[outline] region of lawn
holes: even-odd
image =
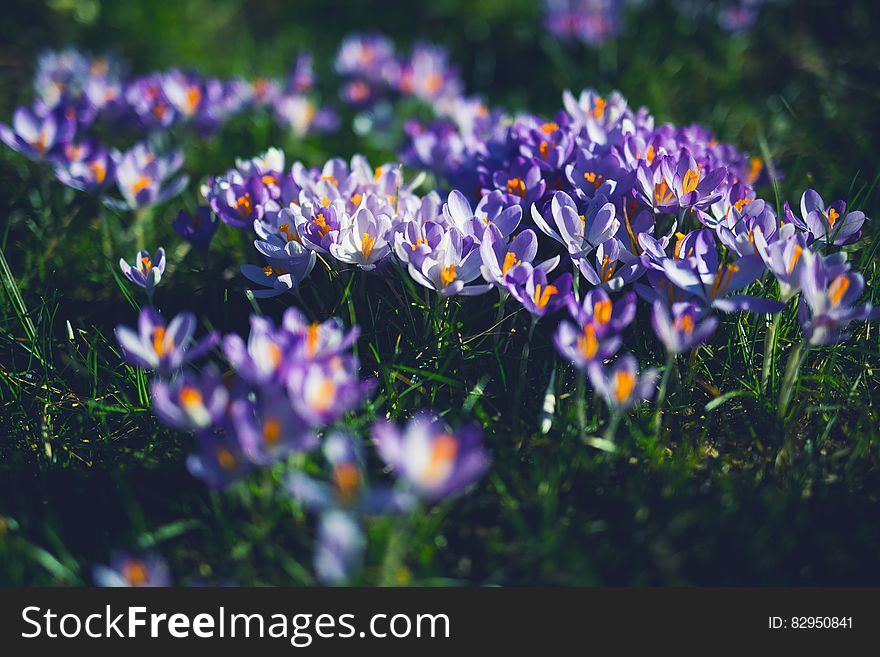
[[[814,217],[844,224],[853,210],[867,215],[860,238],[846,242],[797,225],[799,268],[826,268],[827,282],[812,294],[832,306],[880,302],[877,112],[880,108],[880,7],[871,2],[771,1],[760,7],[754,26],[731,34],[710,14],[691,13],[661,0],[627,4],[619,34],[597,44],[563,40],[546,28],[541,3],[522,0],[408,2],[259,2],[53,0],[19,5],[0,20],[0,122],[34,101],[34,75],[41,52],[74,47],[93,56],[109,52],[126,65],[125,80],[176,68],[198,76],[248,80],[249,103],[205,128],[193,118],[166,124],[150,104],[138,124],[109,118],[88,128],[101,145],[123,151],[148,138],[154,154],[180,149],[188,182],[180,193],[151,202],[153,155],[126,190],[80,191],[58,181],[53,165],[0,146],[0,581],[4,585],[93,585],[96,566],[148,554],[166,563],[173,583],[295,586],[334,583],[369,585],[876,585],[880,583],[880,338],[876,322],[804,319],[804,272],[787,298],[784,282],[797,261],[786,251],[787,272],[761,271],[739,291],[752,299],[730,312],[720,304],[730,277],[763,260],[751,231],[712,227],[707,173],[684,163],[672,209],[652,208],[634,177],[638,166],[660,177],[660,136],[648,162],[639,150],[629,183],[603,187],[575,162],[588,130],[562,116],[564,91],[597,90],[583,104],[597,121],[615,109],[614,90],[662,124],[701,127],[674,138],[705,149],[728,145],[720,224],[756,204],[733,205],[734,170],[745,176],[760,157],[753,185],[774,230],[786,222],[785,202],[807,224],[801,194],[813,188],[826,202]],[[549,280],[523,262],[484,295],[440,294],[464,278],[463,258],[425,275],[420,242],[396,251],[393,236],[376,270],[359,264],[387,247],[359,223],[351,232],[354,250],[311,248],[328,236],[315,216],[341,180],[320,180],[325,161],[363,154],[375,170],[376,214],[402,215],[434,190],[451,205],[450,189],[461,188],[476,214],[493,166],[505,172],[497,195],[538,238],[536,263],[561,256]],[[191,311],[196,337],[226,336],[186,370],[203,397],[221,396],[209,427],[190,414],[177,430],[152,399],[184,395],[177,365],[157,374],[120,346],[118,326],[135,327],[150,297],[126,277],[118,261],[164,246],[166,264],[152,300],[167,320]],[[295,162],[317,169],[290,211],[300,233],[282,242],[311,272],[279,296],[261,298],[240,267],[265,268],[279,290],[293,260],[264,260],[255,248],[251,202],[264,193],[289,200],[278,180],[233,191],[209,183],[273,146],[283,151],[285,176]],[[540,170],[548,189],[526,189],[527,176],[483,153],[479,169],[443,154],[454,133],[424,156],[413,145],[442,113],[440,85],[483,102],[475,116],[507,140],[505,114],[534,129],[518,142],[542,150],[572,141],[558,166]],[[597,194],[606,189],[623,238],[635,208],[649,216],[652,239],[670,235],[653,261],[636,235],[619,243],[636,278],[610,284],[590,245],[580,262],[536,223],[535,211],[551,226],[553,184],[568,163],[578,178],[556,188],[587,190],[572,216],[599,231]],[[384,33],[402,58],[426,41],[445,47],[460,76],[398,72],[394,85],[334,67],[340,46],[352,33]],[[576,307],[589,291],[624,314],[632,294],[635,316],[600,338],[588,366],[558,347],[566,324],[584,340],[596,325],[571,316],[562,300],[568,284]],[[700,322],[718,322],[711,334],[674,354],[651,322],[660,283],[694,305],[685,339]],[[282,416],[305,427],[273,452],[265,406],[281,399]],[[341,323],[322,325],[319,343],[360,331],[318,364],[296,354],[315,348],[310,328],[335,316]],[[181,209],[218,229],[206,249],[173,227]],[[438,229],[459,253],[485,240],[492,219],[479,228]],[[278,343],[234,359],[230,343],[260,332]],[[409,453],[395,430],[423,411],[437,415],[439,424],[412,430]],[[263,79],[291,85],[290,104],[256,99]],[[686,251],[706,239],[716,258],[697,286],[686,283],[706,263]],[[303,52],[313,54],[314,81],[288,74]],[[281,339],[276,331],[292,306],[302,311],[301,326]],[[221,105],[206,83],[192,102],[202,109]],[[247,446],[255,415],[268,445]],[[633,355],[641,375],[609,369]],[[338,201],[357,207],[367,192],[359,182],[355,196]],[[215,448],[234,443],[234,468]],[[835,199],[846,200],[846,210],[829,220]],[[865,279],[858,301],[846,295],[858,287],[855,271]],[[273,240],[290,228],[273,217]],[[491,284],[478,273],[464,287]]]

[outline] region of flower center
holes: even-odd
[[[545,134],[551,134],[559,130],[559,125],[555,122],[546,122],[542,124],[541,129]]]
[[[836,209],[830,207],[827,214],[828,221],[832,229],[840,216]]]
[[[609,322],[612,314],[612,303],[610,299],[605,299],[594,303],[594,319],[600,324],[605,324]]]
[[[265,442],[270,446],[278,443],[281,435],[281,424],[279,420],[273,417],[274,418],[268,418],[263,424],[262,431]]]
[[[588,360],[592,360],[596,355],[598,351],[598,341],[596,337],[596,333],[595,328],[591,322],[584,327],[582,335],[577,338],[577,346],[582,355]]]
[[[198,86],[192,85],[187,90],[185,108],[186,113],[191,114],[195,112],[201,101],[202,96],[201,91]]]
[[[839,274],[832,282],[829,288],[829,295],[832,305],[839,306],[850,285],[850,281],[847,275],[843,274]]]
[[[803,251],[803,248],[799,245],[795,245],[792,254],[791,258],[788,265],[787,272],[791,274],[800,258]]]
[[[739,266],[734,263],[727,265],[720,265],[713,282],[710,291],[710,298],[715,299],[724,294],[730,285],[733,277],[739,270]]]
[[[142,561],[136,560],[127,560],[123,566],[122,571],[123,578],[132,586],[142,586],[147,582],[149,574],[148,568]]]
[[[687,194],[695,191],[700,180],[701,172],[701,165],[697,165],[697,169],[688,169],[684,177],[682,184],[683,192]]]
[[[442,286],[446,287],[456,280],[457,277],[456,266],[455,264],[451,264],[447,266],[442,268],[440,277]]]
[[[235,469],[237,463],[236,459],[230,451],[226,448],[221,446],[216,449],[215,454],[218,463],[224,470],[231,471]]]
[[[152,268],[152,264],[151,259],[147,256],[141,257],[141,269],[144,274],[149,274]]]
[[[148,187],[153,183],[153,179],[148,176],[142,176],[136,180],[132,186],[132,192],[136,195]]]
[[[203,396],[199,390],[191,386],[183,386],[180,390],[178,396],[181,404],[187,409],[191,409],[197,406],[203,405]]]
[[[362,242],[361,251],[365,259],[369,258],[373,249],[374,244],[375,240],[370,234],[365,232],[362,238]]]
[[[435,438],[431,455],[424,474],[426,480],[433,483],[441,481],[447,477],[458,452],[459,446],[458,440],[453,436],[449,434],[441,434]]]
[[[614,396],[618,403],[623,403],[629,399],[635,387],[636,379],[635,375],[631,372],[623,370],[618,370],[614,376],[614,385],[613,390]]]
[[[518,177],[514,177],[507,180],[506,186],[508,194],[515,195],[523,198],[525,197],[526,187],[524,181]]]
[[[237,212],[243,218],[251,215],[253,208],[250,195],[247,191],[244,195],[238,197],[236,201]]]
[[[174,343],[173,338],[168,338],[168,343],[166,346],[166,328],[163,326],[155,326],[152,332],[152,343],[153,349],[157,356],[161,357],[165,355],[173,349]]]
[[[333,472],[333,480],[339,497],[345,502],[349,502],[353,501],[360,486],[361,478],[358,468],[354,463],[348,462],[344,462],[335,466]]]
[[[326,236],[331,231],[331,227],[327,224],[323,213],[319,213],[312,222],[318,227],[319,233],[322,238]]]
[[[683,331],[686,335],[691,335],[695,327],[693,318],[690,314],[686,314],[679,317],[674,321],[673,326],[677,329]]]
[[[534,300],[535,305],[540,309],[544,309],[548,304],[552,296],[556,295],[558,293],[558,289],[553,285],[548,285],[544,287],[540,284],[535,285]]]
[[[507,253],[503,262],[502,267],[502,274],[506,274],[509,270],[520,262],[517,258],[516,254],[512,251]]]

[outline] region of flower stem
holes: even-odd
[[[528,369],[528,363],[530,352],[530,346],[536,325],[538,321],[538,317],[531,317],[531,323],[525,344],[524,343],[520,361],[519,375],[514,400],[514,413],[513,422],[515,426],[519,418],[520,407]]]
[[[406,553],[409,523],[409,517],[396,519],[387,543],[380,573],[379,585],[385,587],[397,586],[400,582],[398,575]]]
[[[765,335],[764,342],[764,357],[762,366],[761,389],[762,393],[766,393],[767,389],[774,367],[778,328],[782,317],[782,312],[775,314],[773,319]]]
[[[675,364],[676,356],[675,352],[670,352],[667,357],[666,364],[660,385],[656,401],[656,408],[653,423],[655,438],[659,441],[662,428],[662,414],[670,377]]]
[[[780,392],[778,403],[778,417],[784,418],[794,389],[794,385],[802,365],[809,350],[805,348],[805,342],[803,341],[796,345],[794,349],[789,356],[785,373]]]
[[[616,434],[622,415],[621,411],[615,407],[611,407],[611,416],[608,425],[604,434],[604,440],[610,443],[616,444]]]

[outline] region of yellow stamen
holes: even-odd
[[[693,332],[695,325],[692,316],[688,314],[681,316],[674,321],[673,326],[678,329],[683,331],[690,336]]]
[[[435,438],[430,459],[424,474],[426,479],[433,482],[439,480],[447,475],[453,462],[457,455],[459,447],[459,442],[455,437],[449,434],[441,434]]]
[[[153,328],[152,335],[152,346],[157,356],[161,357],[174,348],[173,339],[169,338],[168,345],[165,344],[166,329],[162,326],[157,326]]]
[[[700,180],[701,172],[701,165],[697,165],[697,169],[688,169],[682,183],[682,188],[684,193],[689,193],[695,191]]]
[[[558,293],[558,289],[553,285],[548,285],[542,289],[542,284],[536,284],[535,288],[534,299],[533,299],[536,306],[540,309],[545,308],[549,302],[552,296]]]
[[[508,194],[515,195],[523,198],[525,197],[526,189],[524,181],[518,177],[509,178],[506,184]]]
[[[262,429],[263,437],[265,441],[269,446],[274,445],[279,441],[281,434],[281,424],[279,420],[275,418],[269,418],[264,421]]]
[[[235,469],[237,461],[231,452],[224,447],[218,447],[215,453],[217,461],[224,470],[230,471]]]
[[[650,145],[647,150],[646,153],[646,159],[649,164],[652,163],[655,157],[655,150],[653,145]]]
[[[201,101],[202,96],[201,91],[198,86],[193,85],[189,87],[186,93],[185,112],[189,114],[194,113]]]
[[[364,257],[365,258],[369,258],[373,249],[374,239],[370,234],[365,232],[362,238],[362,244],[361,251]]]
[[[654,185],[654,198],[655,204],[666,204],[673,198],[673,192],[669,187],[665,180],[664,180]]]
[[[319,213],[312,222],[319,228],[319,233],[321,237],[325,237],[331,231],[331,227],[327,224],[323,213]]]
[[[277,185],[278,181],[276,177],[272,175],[266,174],[261,177],[262,183],[267,186],[272,185]]]
[[[152,263],[150,258],[144,255],[141,259],[142,268],[141,268],[144,274],[149,274],[152,268]]]
[[[605,299],[595,303],[593,311],[594,319],[600,324],[604,324],[609,322],[612,314],[612,303],[610,299]]]
[[[840,216],[838,212],[833,208],[829,208],[827,215],[828,220],[831,227],[833,228]]]
[[[549,153],[549,146],[546,141],[542,141],[539,146],[539,151],[542,159],[546,160]]]
[[[317,396],[312,399],[312,406],[319,412],[326,412],[332,407],[336,399],[337,386],[331,379],[325,378],[321,384]]]
[[[266,265],[262,270],[265,276],[268,277],[272,276],[274,272],[272,266],[270,265]]]
[[[139,193],[146,188],[151,185],[153,181],[151,177],[147,176],[142,176],[135,181],[132,186],[132,191],[135,195]]]
[[[189,409],[195,406],[203,404],[203,397],[199,390],[191,386],[182,386],[178,394],[180,402],[185,408]]]
[[[323,175],[325,176],[321,176],[321,180],[325,180],[331,183],[334,187],[338,187],[338,181],[334,176],[330,175]]]
[[[356,193],[351,197],[351,201],[355,206],[359,206],[362,200],[362,194],[358,193]]]
[[[803,248],[799,245],[795,245],[793,251],[792,256],[789,262],[787,270],[789,274],[791,274],[800,258],[803,251]]]
[[[127,560],[122,568],[122,574],[124,579],[132,586],[142,586],[147,582],[149,575],[148,569],[142,561],[138,560]]]
[[[848,276],[844,274],[840,274],[834,279],[829,287],[829,295],[832,305],[839,306],[850,285],[850,280]]]
[[[306,338],[306,345],[307,353],[311,358],[316,354],[318,341],[320,324],[316,322],[309,325]]]
[[[594,103],[593,115],[596,120],[602,119],[606,110],[607,102],[604,98],[596,96]]]
[[[426,238],[419,237],[416,241],[411,247],[412,251],[415,251],[418,247],[422,245],[426,245],[427,247],[428,242]]]
[[[547,134],[551,134],[559,130],[559,125],[555,122],[546,122],[541,125],[541,130]]]
[[[511,251],[507,253],[503,262],[502,267],[502,274],[506,274],[510,269],[521,262],[517,257],[515,253]]]
[[[360,486],[361,480],[360,473],[357,466],[353,463],[349,462],[344,462],[335,466],[333,473],[333,480],[339,497],[345,502],[350,502],[354,500]]]
[[[250,216],[253,209],[250,194],[246,192],[245,194],[237,198],[236,203],[237,213],[243,218]]]
[[[601,278],[602,282],[608,282],[615,272],[617,263],[611,260],[610,255],[606,254],[603,257],[601,268]]]
[[[295,228],[291,231],[291,227],[289,223],[284,223],[278,226],[278,232],[285,236],[288,242],[294,241],[301,244],[301,239]]]
[[[94,174],[96,182],[99,184],[103,183],[106,177],[106,166],[102,163],[98,161],[94,161],[89,164],[89,168],[91,169]]]
[[[752,202],[748,199],[742,199],[737,201],[733,204],[737,211],[742,212],[744,206]]]
[[[635,387],[636,379],[634,374],[625,370],[618,370],[614,376],[614,396],[618,403],[623,403],[629,399]]]
[[[752,184],[756,181],[760,174],[763,168],[763,160],[759,157],[752,157],[750,160],[750,169],[747,178],[748,183]]]
[[[583,334],[577,338],[577,346],[582,355],[588,360],[592,360],[596,355],[598,351],[598,341],[596,337],[596,333],[595,328],[591,322],[584,327]]]
[[[442,286],[446,287],[456,280],[457,277],[456,266],[455,264],[451,264],[447,266],[442,268],[440,277]]]
[[[586,172],[584,175],[585,180],[590,183],[593,184],[596,189],[598,189],[604,181],[604,176],[598,175],[594,172]]]
[[[710,298],[715,299],[724,294],[724,293],[730,285],[733,277],[739,270],[739,266],[734,263],[727,265],[720,265],[710,289]]]

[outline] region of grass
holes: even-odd
[[[659,433],[651,404],[621,419],[613,452],[597,448],[612,418],[553,351],[554,318],[539,321],[523,361],[530,319],[482,298],[441,301],[403,278],[330,272],[318,265],[297,303],[314,320],[336,315],[363,327],[358,349],[363,371],[378,378],[377,393],[349,425],[362,431],[377,413],[399,419],[424,406],[445,412],[452,423],[472,417],[484,425],[494,464],[471,495],[400,521],[382,519],[370,525],[367,560],[358,583],[616,585],[721,584],[878,584],[880,344],[877,325],[859,325],[848,343],[808,352],[784,416],[778,414],[785,367],[801,337],[793,303],[782,315],[768,349],[765,318],[749,314],[726,317],[709,345],[672,363]],[[89,584],[91,566],[118,548],[153,548],[167,558],[179,582],[227,579],[246,584],[310,585],[313,519],[279,493],[280,468],[258,472],[225,493],[211,493],[184,470],[191,438],[161,428],[148,410],[147,375],[123,363],[111,332],[118,323],[133,323],[136,311],[115,263],[135,250],[130,218],[49,181],[46,173],[5,148],[0,154],[0,280],[0,584]],[[415,10],[419,17],[372,16],[358,5],[337,22],[313,2],[291,19],[280,2],[266,2],[258,12],[230,1],[184,9],[176,3],[105,3],[90,23],[73,21],[61,2],[46,14],[6,18],[5,117],[29,96],[26,85],[36,44],[90,46],[106,33],[139,71],[184,62],[213,72],[282,71],[295,49],[310,45],[325,69],[342,34],[365,25],[384,29],[401,42],[413,41],[410,25],[425,26],[422,35],[450,44],[472,90],[487,93],[497,103],[549,112],[558,107],[562,87],[619,88],[634,104],[645,103],[660,120],[699,121],[746,150],[768,154],[785,174],[778,190],[762,190],[767,199],[796,201],[806,185],[880,217],[874,121],[880,89],[876,68],[878,45],[866,35],[874,7],[865,2],[840,10],[837,21],[848,37],[828,40],[824,25],[835,3],[812,1],[807,10],[771,6],[754,35],[728,37],[714,29],[677,23],[663,5],[629,17],[632,29],[615,45],[616,56],[551,43],[536,24],[532,3],[484,2],[475,7],[450,0]],[[169,269],[156,298],[166,314],[194,308],[207,328],[245,333],[251,311],[236,265],[253,255],[245,236],[221,229],[207,257],[185,250],[169,227],[177,207],[197,204],[197,183],[181,199],[156,210],[146,240],[169,248]],[[293,142],[260,116],[235,122],[205,143],[182,134],[192,178],[225,170],[234,159],[277,143],[293,158],[313,163],[363,150],[376,162],[394,156],[377,140],[350,135]],[[624,340],[642,364],[666,362],[642,305]],[[865,298],[878,304],[877,219],[852,259],[869,283]],[[278,318],[289,300],[258,302],[260,312]]]

